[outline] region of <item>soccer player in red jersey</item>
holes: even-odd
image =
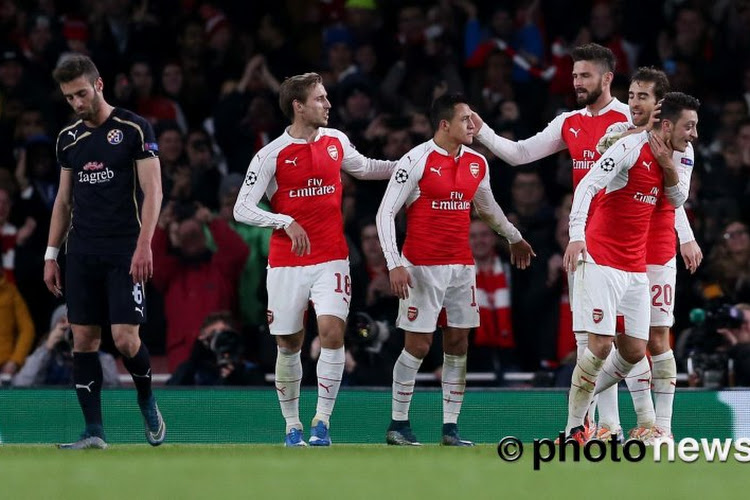
[[[577,187],[570,219],[570,242],[563,258],[564,267],[576,273],[573,307],[574,332],[588,333],[588,347],[577,361],[570,390],[567,432],[571,438],[581,442],[585,441],[584,418],[594,395],[622,380],[645,355],[649,331],[649,287],[646,272],[647,237],[652,216],[658,204],[665,195],[670,203],[677,204],[682,200],[677,169],[669,162],[659,163],[656,156],[666,154],[661,146],[684,152],[697,137],[697,110],[700,104],[695,98],[681,93],[667,93],[662,103],[660,121],[650,133],[645,131],[625,137],[609,148]],[[614,337],[616,316],[619,312],[625,319],[625,331],[618,341],[618,350],[608,359]],[[589,219],[589,207],[594,196],[606,189]]]
[[[540,132],[530,138],[516,142],[497,135],[474,113],[472,118],[478,128],[477,138],[502,160],[514,166],[533,162],[568,148],[572,161],[572,185],[574,189],[600,156],[596,146],[612,124],[631,121],[629,107],[612,96],[610,87],[614,76],[616,60],[611,50],[595,43],[590,43],[575,48],[571,55],[574,61],[572,77],[578,104],[585,107],[560,114]],[[576,333],[577,357],[581,356],[587,345],[587,335]],[[568,282],[572,307],[573,274],[568,274]]]
[[[614,77],[615,57],[610,49],[593,43],[576,47],[571,54],[574,62],[572,76],[578,104],[584,106],[580,109],[563,113],[555,118],[540,132],[529,138],[516,142],[497,135],[474,112],[472,119],[478,127],[476,138],[502,160],[512,165],[527,164],[561,151],[567,148],[572,159],[572,184],[574,189],[600,156],[596,144],[613,123],[630,122],[630,113],[627,105],[612,96],[610,87]],[[580,358],[586,346],[587,336],[576,335],[577,353]],[[572,275],[569,275],[569,289],[573,290]]]
[[[279,101],[281,109],[292,123],[281,136],[260,150],[251,162],[234,208],[234,216],[237,221],[256,226],[275,228],[270,243],[267,281],[268,295],[267,318],[271,334],[275,336],[278,347],[275,375],[277,393],[286,423],[285,446],[305,446],[299,414],[299,400],[302,369],[300,354],[304,338],[303,317],[310,299],[315,307],[322,350],[317,365],[318,387],[317,410],[312,422],[310,445],[327,446],[331,443],[329,433],[330,418],[341,382],[345,362],[344,335],[351,295],[351,283],[348,250],[343,231],[341,169],[360,179],[387,179],[393,170],[395,162],[368,159],[356,151],[343,132],[326,127],[331,106],[320,76],[314,72],[291,77],[281,84]],[[269,198],[273,213],[259,208],[258,203],[264,194]]]
[[[505,237],[510,243],[511,263],[524,270],[529,264],[534,252],[515,227],[509,222],[491,194],[486,158],[466,146],[472,143],[475,129],[469,105],[461,95],[449,94],[436,99],[432,107],[434,138],[412,149],[399,162],[389,184],[377,215],[378,231],[389,271],[392,291],[400,300],[397,326],[405,330],[405,346],[394,366],[393,379],[392,420],[386,435],[386,443],[396,445],[419,445],[407,419],[417,372],[430,347],[440,311],[445,308],[447,325],[443,330],[444,358],[442,376],[443,400],[443,445],[472,446],[472,442],[460,438],[457,425],[466,383],[466,360],[469,330],[479,325],[479,308],[477,303],[475,266],[469,243],[470,217],[472,206],[493,230]],[[401,255],[396,244],[394,217],[406,203],[407,232]]]
[[[647,242],[647,272],[651,292],[650,323],[648,348],[657,376],[653,378],[654,402],[651,401],[651,368],[647,358],[642,359],[626,379],[637,416],[637,426],[630,431],[629,437],[649,442],[654,438],[669,437],[671,433],[671,419],[676,377],[676,365],[669,341],[669,330],[673,323],[674,295],[676,276],[676,257],[677,237],[680,243],[680,251],[686,266],[691,272],[695,272],[702,259],[702,252],[696,242],[683,207],[676,208],[662,197],[652,217]],[[629,93],[629,103],[634,127],[646,127],[654,114],[657,104],[670,88],[666,74],[653,68],[640,68],[632,75]],[[598,396],[599,421],[598,438],[606,441],[613,432],[618,432],[620,426],[617,408],[616,388],[612,387]],[[694,159],[693,146],[689,144],[684,152],[673,150],[663,145],[657,146],[662,154],[656,156],[660,162],[670,161],[677,168],[682,196],[687,198]],[[611,145],[625,134],[637,131],[628,123],[613,124],[598,146],[599,151],[603,153],[607,144]],[[611,391],[615,397],[605,397]]]

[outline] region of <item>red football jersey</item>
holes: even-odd
[[[269,252],[269,267],[303,266],[348,258],[348,250],[343,231],[341,169],[361,179],[384,179],[389,177],[395,162],[368,159],[357,152],[343,133],[334,129],[321,128],[317,137],[311,142],[291,137],[287,132],[263,148],[252,160],[235,206],[234,215],[238,221],[259,226],[276,228],[271,237]],[[311,251],[309,255],[298,256],[291,252],[291,241],[284,229],[295,220],[307,233],[310,240]],[[257,204],[265,192],[275,213],[260,209]]]
[[[647,243],[647,253],[646,260],[648,265],[664,265],[676,256],[677,241],[675,229],[675,208],[665,196],[658,201],[651,221]],[[683,153],[676,150],[673,155],[673,161],[678,171],[680,179],[680,188],[685,190],[685,196],[689,190],[690,180],[694,159],[694,152],[692,147],[689,143],[687,150]],[[680,241],[684,243],[693,239],[692,234],[688,236],[680,235]],[[690,230],[689,225],[686,230]]]
[[[549,123],[542,131],[527,139],[515,142],[496,135],[486,123],[477,134],[477,138],[502,160],[512,165],[527,164],[568,148],[572,161],[572,172],[574,189],[600,156],[596,148],[598,141],[605,133],[610,125],[620,122],[630,122],[630,113],[627,105],[614,98],[594,116],[585,108],[560,114]]]
[[[657,204],[663,196],[663,176],[661,168],[652,153],[648,141],[647,133],[643,132],[623,138],[607,151],[607,156],[597,161],[590,174],[580,182],[575,194],[570,220],[570,241],[583,241],[584,227],[588,253],[597,264],[631,272],[646,272],[646,245],[651,218]],[[595,210],[586,224],[591,199],[600,190],[604,191]]]
[[[492,196],[486,159],[480,154],[467,147],[462,147],[457,157],[453,157],[431,140],[414,148],[400,160],[392,177],[377,215],[379,235],[389,269],[402,265],[396,242],[393,217],[406,202],[407,208],[407,234],[403,249],[403,256],[414,265],[426,265],[475,264],[469,245],[469,230],[472,201],[491,227],[514,243],[521,239],[520,234],[507,220]]]

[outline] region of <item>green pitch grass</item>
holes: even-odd
[[[114,445],[108,450],[62,451],[47,445],[0,445],[0,497],[27,499],[183,499],[202,498],[223,500],[233,498],[274,499],[451,499],[462,500],[485,499],[641,499],[744,498],[750,464],[729,463],[654,463],[649,457],[640,463],[613,463],[608,460],[597,463],[546,463],[539,472],[533,470],[529,444],[523,459],[508,464],[497,457],[495,445],[485,445],[465,449],[447,448],[431,445],[415,448],[398,448],[381,445],[335,445],[328,449],[286,449],[278,445],[166,445],[153,449],[145,445]]]

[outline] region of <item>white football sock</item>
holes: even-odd
[[[393,374],[392,397],[392,419],[398,421],[406,421],[409,417],[409,409],[414,390],[416,375],[423,360],[410,355],[404,348],[394,365]]]
[[[633,402],[634,408],[637,418],[637,427],[652,428],[656,419],[654,404],[651,398],[651,369],[648,359],[645,355],[637,364],[635,364],[626,378],[626,382]]]
[[[320,354],[317,365],[318,391],[318,395],[316,412],[313,423],[319,420],[324,422],[328,428],[329,422],[340,386],[345,365],[345,350],[343,346],[337,349],[321,348]]]
[[[655,403],[656,417],[656,425],[664,429],[668,435],[671,434],[671,426],[674,396],[676,387],[676,379],[677,371],[673,351],[671,350],[659,355],[652,356],[653,370],[653,391]]]
[[[568,419],[565,431],[567,436],[572,428],[583,425],[584,418],[589,408],[593,395],[595,385],[603,364],[605,361],[597,357],[586,347],[582,356],[578,358],[575,368],[572,375],[571,385],[568,402]]]
[[[616,385],[603,391],[594,398],[597,400],[598,418],[598,425],[604,425],[612,431],[615,431],[621,428],[619,416],[618,389]]]
[[[466,382],[467,356],[452,355],[444,354],[444,359],[442,373],[443,413],[443,423],[451,423],[456,424],[460,413],[464,397]]]
[[[299,418],[299,404],[300,388],[302,376],[302,365],[299,351],[293,354],[289,354],[282,351],[281,348],[277,348],[277,357],[275,371],[275,385],[282,413],[286,423],[286,432],[289,433],[292,428],[303,429],[302,425]]]
[[[607,357],[600,374],[599,378],[597,379],[594,393],[597,394],[610,387],[617,384],[626,377],[633,367],[635,365],[628,362],[620,355],[619,350],[612,349],[613,354]]]
[[[588,345],[589,334],[586,332],[578,332],[574,334],[576,342],[576,347],[577,359],[581,359]],[[594,395],[587,414],[588,425],[590,426],[594,425],[594,415],[595,415],[598,402],[598,395]]]

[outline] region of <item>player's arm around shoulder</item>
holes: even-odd
[[[597,152],[601,155],[615,143],[620,139],[637,131],[629,122],[620,122],[610,125],[605,133],[599,140],[596,146]]]
[[[338,138],[342,145],[343,153],[342,169],[359,180],[384,180],[389,178],[392,174],[398,162],[394,161],[373,159],[366,157],[359,152],[344,133],[335,129],[328,129]]]

